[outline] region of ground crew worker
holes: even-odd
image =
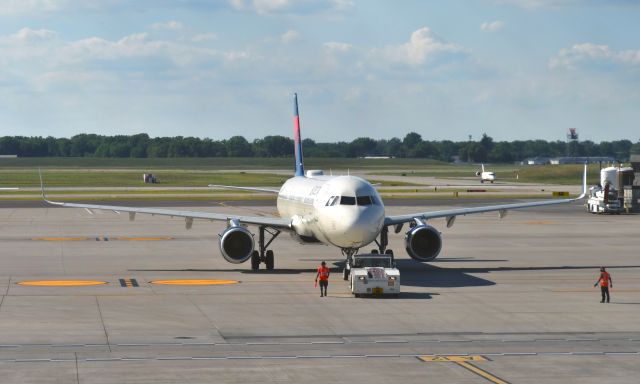
[[[320,290],[321,294],[320,296],[322,297],[327,295],[328,280],[330,273],[330,269],[326,266],[326,262],[322,261],[320,266],[318,267],[317,271],[316,280],[315,278],[316,283],[317,283],[319,279],[320,285]]]
[[[594,285],[595,288],[600,282],[601,293],[602,297],[601,299],[601,303],[605,303],[605,295],[607,304],[610,302],[609,287],[613,288],[613,284],[611,276],[605,269],[605,266],[600,268],[601,273],[599,278]]]

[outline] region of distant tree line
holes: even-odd
[[[611,156],[618,160],[627,160],[632,152],[640,155],[640,142],[634,144],[628,140],[595,143],[591,141],[572,142],[536,140],[495,142],[485,133],[479,141],[425,141],[419,133],[411,132],[402,139],[396,138],[378,140],[362,137],[349,142],[319,143],[307,138],[303,142],[304,155],[310,157],[338,157],[391,156],[401,158],[428,158],[450,162],[457,156],[461,161],[510,163],[532,157],[589,156]],[[9,136],[0,137],[0,154],[14,154],[20,157],[115,157],[119,158],[208,157],[292,157],[293,140],[283,136],[267,136],[250,142],[242,136],[234,136],[226,140],[176,136],[151,138],[146,134],[107,136],[92,134],[81,134],[68,138]]]

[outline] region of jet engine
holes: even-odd
[[[220,250],[224,259],[231,263],[238,264],[247,261],[251,256],[254,249],[254,239],[252,233],[247,229],[236,221],[232,221],[229,227],[227,227],[219,236],[220,238],[219,242]]]
[[[425,224],[420,224],[407,231],[405,238],[405,244],[406,250],[410,257],[421,262],[433,261],[438,255],[442,246],[442,242],[440,234],[436,229]]]
[[[481,173],[482,172],[478,171],[474,174],[477,176],[481,176]]]

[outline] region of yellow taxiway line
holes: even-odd
[[[115,238],[118,240],[135,241],[155,241],[172,240],[172,237],[167,236],[153,237],[131,237],[121,236],[123,237],[119,237]]]
[[[90,239],[87,237],[34,237],[30,240],[37,241],[84,241]]]
[[[501,379],[484,370],[481,369],[471,363],[472,362],[478,362],[487,361],[487,359],[480,355],[426,355],[424,356],[419,356],[419,359],[425,362],[452,362],[495,384],[509,384],[508,382]]]
[[[88,286],[108,284],[104,281],[96,281],[74,280],[44,280],[42,281],[29,281],[17,282],[16,284],[20,285],[37,286]]]
[[[467,362],[462,361],[455,363],[474,373],[496,384],[509,384],[509,383],[497,377],[486,371],[479,368],[472,364]]]
[[[150,284],[169,285],[222,285],[239,284],[241,281],[231,280],[212,280],[197,279],[193,280],[159,280],[151,281]]]

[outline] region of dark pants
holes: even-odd
[[[320,280],[319,282],[321,294],[322,297],[322,295],[326,296],[327,292],[328,282],[328,280]]]
[[[605,295],[606,297],[606,302],[609,303],[610,301],[609,288],[606,286],[601,286],[601,290],[602,300],[601,302],[605,302]]]

